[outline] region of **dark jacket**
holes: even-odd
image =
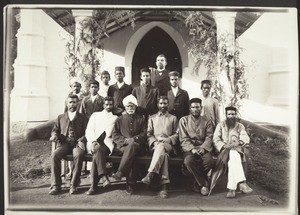
[[[147,134],[146,135],[147,129],[147,124],[145,118],[140,115],[137,114],[129,115],[127,113],[122,115],[116,120],[112,134],[113,142],[117,145],[115,146],[119,148],[123,146],[126,137],[127,138],[134,138],[134,141],[140,144],[140,145],[144,145],[146,144]]]
[[[57,136],[58,140],[62,142],[63,143],[66,139],[68,134],[68,130],[70,122],[67,111],[66,113],[59,115],[55,122],[54,126],[51,133],[51,136]],[[73,120],[72,120],[74,128],[75,140],[85,143],[87,142],[85,136],[85,131],[87,123],[87,119],[84,115],[77,112],[76,113],[76,114]]]
[[[93,112],[98,112],[103,110],[104,98],[98,94],[97,93],[94,103],[92,101],[91,95],[88,96],[83,98],[79,111],[81,113],[85,115],[87,119],[89,119]]]
[[[151,115],[157,113],[158,110],[157,105],[157,99],[159,98],[160,94],[158,88],[154,87],[151,85],[146,86],[142,85],[141,86],[135,87],[132,92],[132,95],[136,97],[137,98],[138,108],[138,113],[140,114],[147,115],[145,116]]]
[[[171,88],[169,77],[169,72],[168,70],[164,70],[162,74],[163,75],[159,75],[159,72],[157,70],[153,70],[151,73],[151,82],[152,86],[157,87],[159,89],[160,95],[165,96],[167,96],[167,93]]]
[[[124,98],[132,93],[132,88],[131,86],[124,83],[124,85],[120,88],[118,88],[117,84],[116,84],[109,86],[108,90],[107,95],[114,98],[114,107],[116,108],[120,108],[124,110],[125,109],[122,102]]]
[[[168,112],[171,114],[175,115],[177,118],[178,120],[178,122],[181,117],[189,115],[189,97],[188,92],[180,88],[178,88],[178,92],[176,96],[175,97],[172,91],[173,90],[169,90],[167,96],[169,100]]]

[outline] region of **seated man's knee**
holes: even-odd
[[[164,152],[165,152],[165,150],[164,145],[160,144],[158,145],[154,148],[155,151]]]
[[[235,150],[230,150],[229,155],[229,161],[234,161],[241,160],[241,155]]]
[[[192,156],[188,156],[184,158],[184,164],[186,167],[190,167],[189,166],[193,165],[194,162],[194,158]]]
[[[77,158],[83,158],[84,156],[84,151],[83,150],[79,148],[75,148],[74,150],[73,148],[73,155],[74,159]]]
[[[137,142],[133,142],[127,145],[128,149],[135,148],[133,149],[137,148],[135,149],[139,148],[139,144]]]

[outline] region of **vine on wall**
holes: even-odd
[[[236,41],[233,48],[228,46],[228,43],[226,42],[231,35],[216,35],[214,24],[211,28],[206,26],[201,11],[173,11],[174,18],[180,17],[188,31],[190,36],[186,42],[190,56],[194,59],[195,63],[192,74],[199,75],[200,66],[203,65],[207,68],[206,78],[212,80],[213,84],[212,89],[212,96],[216,97],[223,106],[232,105],[239,107],[242,99],[248,97],[248,85],[245,77],[246,67],[240,59],[242,49]],[[67,66],[69,77],[79,77],[85,84],[99,75],[104,54],[103,38],[110,36],[107,34],[108,24],[114,22],[121,27],[130,24],[134,29],[135,25],[135,16],[136,12],[132,10],[94,10],[92,18],[83,20],[81,24],[82,28],[80,32],[80,36],[75,41],[73,36],[70,37],[66,45],[66,55],[65,59]]]
[[[195,65],[193,69],[193,74],[197,75],[199,74],[200,66],[203,65],[207,68],[206,78],[212,80],[213,84],[212,89],[212,96],[218,99],[220,103],[224,106],[232,105],[238,108],[241,106],[241,100],[248,97],[248,86],[247,81],[245,78],[246,68],[243,62],[241,61],[240,56],[243,50],[235,40],[234,47],[228,47],[227,41],[232,35],[217,35],[213,24],[210,28],[205,25],[202,13],[199,11],[179,11],[175,13],[178,16],[184,17],[184,23],[190,35],[189,39],[186,43],[188,48],[189,54],[195,61]]]
[[[73,77],[80,78],[82,82],[84,87],[83,91],[88,92],[88,82],[95,79],[99,75],[101,71],[101,67],[104,56],[104,51],[103,38],[109,37],[107,32],[108,24],[114,22],[121,27],[130,24],[134,29],[135,25],[134,23],[135,17],[135,11],[129,10],[94,10],[91,18],[87,18],[81,21],[81,28],[75,30],[80,30],[79,37],[75,39],[73,35],[69,35],[66,45],[66,49],[65,62],[67,66],[66,68],[68,75],[69,79]]]

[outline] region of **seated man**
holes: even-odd
[[[85,135],[86,122],[87,122],[86,117],[76,111],[78,99],[77,95],[69,95],[67,102],[68,111],[63,114],[58,116],[52,131],[50,141],[55,141],[57,145],[56,150],[52,153],[51,162],[51,189],[49,192],[50,195],[54,195],[58,194],[61,189],[62,180],[61,179],[61,159],[68,154],[73,154],[74,160],[71,179],[70,194],[75,194],[77,191],[77,186],[79,186],[80,180],[80,176],[85,148],[86,139],[84,135]]]
[[[113,154],[117,155],[122,156],[119,166],[118,171],[111,176],[120,181],[123,176],[126,176],[127,181],[126,186],[126,192],[129,194],[133,194],[134,190],[133,187],[136,182],[133,169],[134,160],[137,155],[143,148],[146,141],[146,135],[147,125],[145,120],[142,116],[135,113],[137,105],[137,101],[135,97],[131,95],[124,98],[123,103],[126,113],[122,115],[116,120],[112,135],[114,143],[116,144]]]
[[[226,116],[226,120],[221,122],[218,124],[214,133],[213,140],[215,146],[218,151],[221,152],[218,157],[218,160],[221,159],[225,165],[228,165],[228,180],[227,187],[229,190],[226,197],[231,198],[235,197],[235,191],[239,183],[239,189],[244,193],[251,193],[253,190],[246,184],[246,180],[242,164],[242,162],[246,162],[245,153],[245,147],[249,147],[248,146],[250,139],[246,132],[244,127],[241,123],[237,122],[236,115],[236,107],[226,107],[225,110]]]
[[[212,139],[213,133],[213,129],[211,121],[207,120],[205,116],[201,116],[201,99],[197,98],[190,99],[190,115],[182,117],[179,121],[179,139],[183,151],[184,165],[185,169],[184,174],[187,175],[192,176],[194,180],[194,184],[193,189],[196,192],[201,192],[202,195],[208,195],[208,183],[207,174],[213,165],[213,161],[212,157],[210,153],[213,147]]]
[[[178,122],[176,117],[168,113],[168,99],[166,96],[162,96],[158,99],[158,103],[157,105],[159,110],[157,114],[150,116],[148,122],[148,127],[147,132],[148,142],[150,150],[153,154],[148,173],[142,180],[142,182],[149,185],[151,182],[155,174],[160,175],[160,184],[162,188],[159,195],[163,198],[167,198],[168,196],[167,188],[166,184],[170,183],[168,169],[168,159],[169,155],[175,150],[175,146],[178,142],[178,133],[177,135],[178,127]]]
[[[106,161],[106,156],[112,153],[114,147],[111,134],[112,134],[112,130],[114,126],[117,116],[112,114],[113,104],[114,101],[112,97],[104,97],[104,110],[100,112],[94,112],[91,116],[88,123],[86,131],[87,145],[87,151],[93,155],[93,158],[91,168],[91,185],[90,189],[85,193],[88,195],[94,195],[97,191],[97,184],[102,177],[103,187],[104,187],[110,184],[110,182],[107,176]]]

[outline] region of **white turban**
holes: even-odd
[[[127,96],[123,99],[123,105],[125,106],[129,104],[130,103],[134,104],[135,106],[139,105],[137,103],[137,99],[131,94]]]
[[[72,77],[70,80],[70,85],[71,87],[74,83],[78,83],[81,84],[81,80],[77,77]]]

